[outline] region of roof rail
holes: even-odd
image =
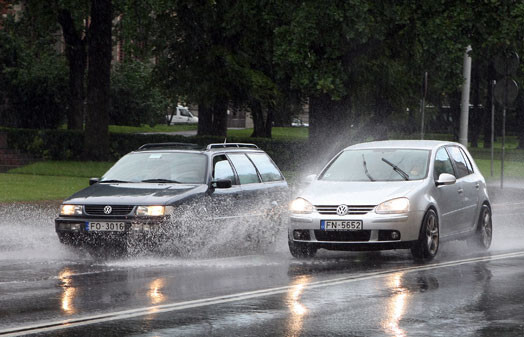
[[[207,146],[207,150],[213,149],[216,148],[252,148],[257,149],[259,148],[257,145],[249,143],[212,143],[214,144],[210,144]]]
[[[192,143],[174,142],[168,142],[164,143],[151,143],[145,144],[139,147],[138,150],[142,150],[160,148],[164,148],[169,149],[167,148],[178,149],[182,148],[185,149],[199,149],[203,148],[200,145]]]

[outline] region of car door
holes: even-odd
[[[476,217],[478,208],[479,200],[478,194],[480,182],[475,174],[474,176],[472,166],[467,156],[461,148],[457,146],[448,146],[448,151],[456,169],[459,173],[460,177],[459,179],[461,183],[463,191],[462,196],[464,221],[461,227],[461,231],[467,231],[473,229],[477,221]]]
[[[238,179],[231,164],[226,155],[222,154],[218,154],[213,157],[212,166],[212,178],[215,180],[230,179],[233,185],[229,188],[215,188],[210,195],[212,199],[212,210],[211,210],[215,222],[228,222],[242,215],[238,208],[238,204],[241,199],[242,189],[239,184]]]
[[[240,185],[242,189],[242,207],[246,215],[251,218],[259,217],[263,215],[263,205],[260,204],[260,196],[264,189],[260,176],[252,161],[247,156],[245,153],[229,153],[228,156],[234,167],[239,179]]]
[[[439,209],[440,227],[441,236],[444,237],[458,233],[463,225],[464,217],[462,210],[463,208],[462,183],[457,179],[457,183],[450,185],[444,185],[436,186],[434,196]],[[442,147],[437,150],[434,161],[433,170],[433,176],[436,182],[441,174],[446,173],[451,174],[457,177],[452,161],[448,153],[444,147]]]

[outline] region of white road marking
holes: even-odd
[[[288,292],[294,286],[284,286],[280,287],[270,288],[227,295],[160,305],[113,312],[104,314],[83,316],[66,320],[43,322],[38,324],[22,326],[4,330],[0,330],[0,336],[17,336],[61,330],[70,328],[131,318],[161,313],[227,303],[268,296],[282,294]],[[406,273],[458,266],[468,264],[514,258],[520,257],[524,257],[524,251],[508,253],[489,256],[485,256],[419,266],[407,267],[390,270],[358,274],[326,280],[312,282],[304,286],[304,289],[311,289],[355,282],[373,279],[384,278],[392,274],[401,272]]]

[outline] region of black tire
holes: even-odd
[[[483,204],[480,212],[476,230],[472,236],[468,239],[467,243],[474,248],[483,250],[487,250],[490,248],[492,240],[492,234],[493,230],[492,225],[492,216],[490,207],[486,204]]]
[[[288,244],[291,255],[296,258],[313,258],[316,254],[317,250],[318,249],[310,244],[301,242],[295,242],[291,240],[288,240]]]
[[[439,245],[439,226],[438,217],[436,213],[433,209],[429,209],[424,216],[421,226],[419,237],[416,243],[411,247],[411,252],[415,260],[429,261],[433,259],[436,255],[438,251]]]

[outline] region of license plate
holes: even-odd
[[[354,231],[363,229],[363,224],[362,220],[321,220],[321,230],[330,231]]]
[[[88,231],[92,231],[94,232],[99,231],[103,232],[104,231],[109,231],[120,232],[125,231],[125,222],[88,222],[86,228]]]

